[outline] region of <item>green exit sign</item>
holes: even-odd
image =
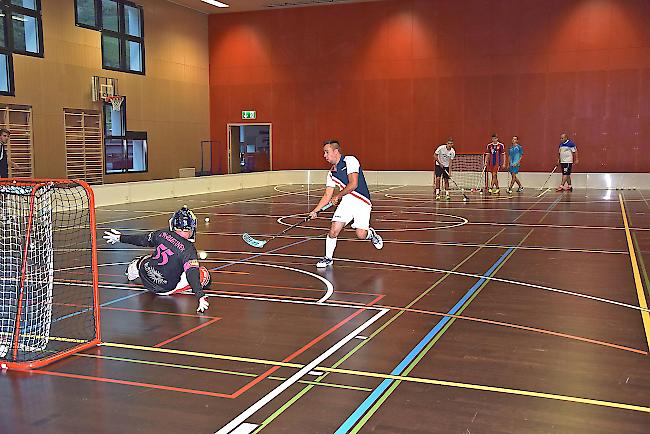
[[[246,120],[247,119],[256,119],[256,111],[242,111],[242,119]]]

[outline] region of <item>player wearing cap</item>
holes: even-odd
[[[195,238],[197,221],[194,213],[184,206],[172,216],[168,229],[157,230],[144,235],[127,235],[113,229],[105,232],[104,238],[110,245],[119,242],[146,247],[155,247],[155,253],[135,258],[129,265],[125,273],[130,281],[140,278],[146,290],[157,295],[170,295],[191,289],[198,300],[197,312],[203,312],[208,309],[209,303],[203,289],[209,285],[211,278],[207,269],[199,265],[196,248],[193,243]]]

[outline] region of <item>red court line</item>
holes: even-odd
[[[218,284],[238,286],[259,287],[266,288],[281,289],[285,289],[303,291],[315,291],[322,292],[323,290],[319,288],[312,288],[296,287],[284,286],[261,284],[235,283],[231,282],[225,282],[213,281],[212,283]],[[351,291],[340,291],[338,290],[335,292],[344,294],[365,295],[376,295],[373,293]]]
[[[175,316],[197,318],[206,318],[210,319],[217,318],[219,319],[221,317],[216,317],[203,314],[188,314],[184,313],[168,312],[147,310],[127,308],[123,308],[107,306],[102,306],[101,309],[104,310],[110,310],[131,312],[138,313],[156,314],[160,315]],[[84,308],[88,308],[92,306],[88,305],[83,305],[67,303],[52,303],[56,305],[75,307]]]
[[[373,300],[349,316],[345,318],[325,332],[282,360],[282,362],[289,362],[341,327],[342,326],[366,310],[365,308],[373,305],[384,297],[384,295],[380,294]],[[232,394],[231,397],[236,398],[269,376],[280,368],[280,366],[274,366]]]
[[[454,315],[445,313],[409,308],[394,307],[394,306],[379,305],[378,307],[409,312],[448,317],[478,322],[529,331],[576,340],[588,343],[600,345],[608,347],[632,352],[644,355],[648,355],[648,351],[641,350],[616,344],[584,337],[557,332],[549,330],[498,321],[460,315]]]
[[[238,390],[231,394],[213,392],[147,383],[101,377],[73,374],[53,371],[37,370],[30,370],[31,373],[76,379],[140,387],[199,395],[235,399],[249,389],[269,376],[280,368],[280,366],[276,366],[271,368]],[[285,358],[282,362],[288,362],[304,352],[311,347],[364,311],[366,307],[371,307],[386,296],[381,294],[365,305],[359,306],[359,310],[347,317],[319,336],[301,348]],[[201,326],[205,326],[222,318],[214,318]],[[186,334],[196,330],[196,328],[186,332]]]
[[[100,382],[105,383],[109,383],[148,388],[162,390],[185,393],[197,395],[201,395],[226,398],[232,398],[232,395],[221,393],[199,390],[160,385],[156,384],[114,379],[109,378],[83,375],[73,374],[53,371],[35,370],[31,370],[29,373],[62,377]]]
[[[219,281],[212,281],[212,284],[231,285],[236,286],[259,287],[263,288],[284,289],[303,291],[318,291],[322,292],[322,289],[316,288],[311,288],[288,286],[261,284],[240,283]],[[376,295],[373,293],[362,292],[354,291],[341,291],[337,290],[336,292],[345,294],[366,295]],[[120,284],[119,282],[101,281],[100,284]],[[99,273],[103,276],[108,276],[123,277],[123,275],[119,275],[107,274]],[[213,271],[209,271],[212,273]]]
[[[216,273],[231,274],[245,275],[249,275],[252,273],[239,271],[218,270],[214,270],[210,272],[212,272]],[[101,273],[98,274],[101,276],[120,277],[124,277],[124,274]]]
[[[210,320],[193,328],[164,341],[154,345],[155,348],[159,348],[169,343],[188,335],[217,321],[222,318],[214,318]]]

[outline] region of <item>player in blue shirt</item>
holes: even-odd
[[[312,219],[316,217],[318,211],[327,204],[331,203],[337,207],[332,218],[331,228],[326,239],[325,255],[317,264],[317,268],[324,268],[332,265],[334,252],[339,234],[347,224],[353,221],[352,227],[356,230],[357,238],[371,241],[374,247],[380,250],[383,246],[383,241],[381,237],[370,225],[370,218],[372,206],[368,187],[359,162],[354,156],[345,156],[341,154],[341,147],[338,140],[329,140],[324,143],[323,150],[323,156],[332,166],[327,176],[325,193],[310,215]],[[334,194],[335,188],[339,189],[338,193]]]
[[[511,180],[506,193],[511,194],[515,182],[518,186],[517,192],[523,192],[523,187],[520,181],[517,176],[519,172],[522,158],[524,153],[522,147],[519,143],[518,136],[513,136],[511,145],[508,152],[509,170],[511,176]]]

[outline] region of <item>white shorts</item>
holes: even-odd
[[[346,195],[341,200],[332,217],[332,221],[342,222],[347,224],[354,220],[351,228],[358,229],[368,230],[370,226],[370,218],[372,206],[366,203],[361,200],[350,195]]]

